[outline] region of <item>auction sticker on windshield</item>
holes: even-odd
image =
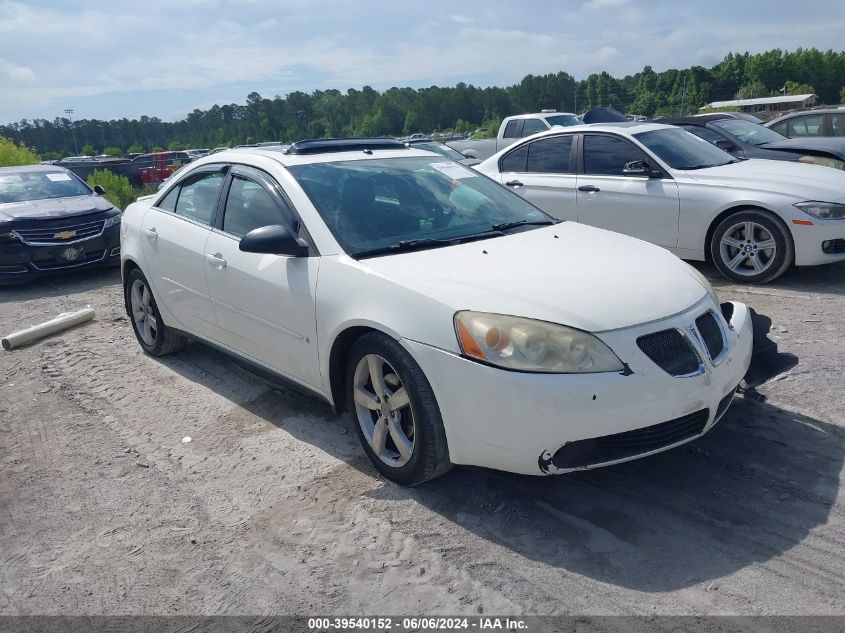
[[[67,174],[63,173],[49,173],[45,175],[49,180],[54,182],[65,181],[70,181],[71,177]]]
[[[478,175],[471,170],[457,163],[447,162],[440,162],[438,163],[431,163],[430,166],[436,170],[453,179],[463,179],[477,176]]]

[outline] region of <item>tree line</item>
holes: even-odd
[[[299,91],[269,99],[250,92],[244,104],[215,105],[206,110],[196,109],[180,121],[166,122],[154,117],[109,120],[82,119],[74,121],[64,118],[27,120],[0,126],[0,135],[31,148],[48,158],[79,153],[82,147],[90,153],[117,153],[129,151],[151,151],[158,148],[213,147],[264,141],[290,142],[304,138],[352,136],[391,136],[422,132],[448,131],[467,132],[483,126],[494,134],[502,117],[551,107],[560,111],[582,112],[596,106],[611,107],[626,113],[653,116],[692,113],[711,101],[810,92],[817,94],[823,104],[845,101],[845,52],[798,49],[792,52],[775,49],[761,54],[731,53],[710,69],[699,66],[655,72],[649,65],[634,75],[617,78],[604,71],[579,80],[564,71],[543,75],[527,75],[519,83],[505,87],[478,87],[459,82],[455,87],[393,88],[380,92],[370,88],[317,90],[310,94]]]

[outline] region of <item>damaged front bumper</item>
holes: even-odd
[[[636,346],[637,337],[666,328],[688,328],[705,311],[719,308],[702,302],[682,313],[657,322],[597,334],[626,364],[630,371],[615,373],[579,374],[540,374],[508,371],[476,363],[453,353],[405,339],[402,343],[424,370],[438,399],[452,463],[477,465],[526,474],[555,474],[607,465],[641,457],[677,446],[705,434],[728,409],[738,386],[749,380],[748,386],[759,384],[778,366],[764,337],[765,317],[756,316],[745,304],[731,302],[721,310],[727,349],[715,362],[705,361],[699,374],[675,378],[660,368]],[[750,373],[755,338],[761,355],[758,369]],[[762,338],[754,335],[754,321],[761,330]]]

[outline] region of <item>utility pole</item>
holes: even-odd
[[[684,116],[685,107],[686,85],[687,76],[685,75],[683,76],[682,91],[682,92],[681,116]]]
[[[71,108],[63,110],[68,117],[73,139],[75,151],[76,155],[79,155],[79,151],[78,146],[75,135],[75,131],[73,125],[72,115],[75,111]]]
[[[577,81],[574,81],[574,104],[573,113],[577,115],[577,92],[578,88]]]

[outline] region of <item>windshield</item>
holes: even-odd
[[[712,125],[722,128],[743,142],[756,146],[786,140],[786,137],[774,131],[759,124],[750,121],[738,119],[725,119],[713,121]]]
[[[571,126],[579,124],[578,118],[574,115],[556,115],[552,116],[545,117],[545,118],[549,125]]]
[[[352,256],[391,247],[399,247],[416,240],[435,240],[437,245],[445,245],[475,236],[492,237],[502,234],[503,228],[494,226],[526,221],[552,224],[558,222],[512,192],[477,172],[458,163],[434,157],[410,157],[395,159],[378,159],[309,164],[289,167],[289,171],[298,181],[343,249]],[[528,226],[517,230],[528,230],[536,227]]]
[[[26,201],[91,195],[91,191],[78,179],[65,172],[26,171],[24,172],[0,174],[0,203],[10,203]]]
[[[671,167],[680,170],[690,170],[718,166],[737,161],[733,156],[702,139],[680,128],[654,130],[635,134],[634,137]]]
[[[411,148],[425,150],[434,152],[450,158],[457,161],[465,160],[466,158],[463,154],[444,144],[436,143],[414,143]]]

